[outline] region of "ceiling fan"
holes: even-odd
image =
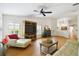
[[[40,11],[36,10],[34,10],[34,12],[38,12],[44,16],[46,16],[46,14],[49,14],[53,12],[51,11],[44,11],[43,7]]]

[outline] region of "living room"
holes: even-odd
[[[68,44],[68,45],[70,44],[66,43],[69,39],[69,41],[77,41],[77,34],[78,36],[77,32],[78,26],[77,22],[78,10],[77,11],[78,6],[73,6],[73,4],[71,3],[44,3],[46,4],[42,3],[28,3],[30,4],[25,3],[21,4],[23,3],[17,4],[19,3],[8,4],[10,3],[2,3],[4,4],[0,4],[1,8],[2,7],[0,15],[0,20],[1,18],[0,23],[1,21],[2,25],[0,25],[0,30],[1,34],[0,32],[1,37],[0,38],[1,38],[0,40],[5,38],[7,35],[16,34],[20,37],[18,38],[25,39],[24,43],[26,40],[27,39],[31,39],[31,41],[27,40],[29,41],[29,43],[23,46],[19,46],[19,45],[16,46],[15,47],[12,43],[7,46],[5,54],[7,56],[41,56],[40,51],[40,45],[41,47],[40,41],[42,41],[48,39],[48,40],[53,39],[53,38],[57,40],[58,41],[54,44],[56,44],[57,50],[52,53],[54,54],[47,53],[46,51],[45,55],[78,55],[77,42],[74,46],[76,45],[75,49],[77,49],[75,52],[72,47],[71,51],[72,49],[74,52],[73,53],[69,52],[67,50],[67,54],[66,52],[62,52],[63,54],[60,53],[59,50],[63,49],[64,45]],[[42,10],[45,12],[51,12],[44,15],[41,13],[39,12]],[[44,33],[48,33],[48,32],[52,32],[50,34],[46,34]],[[68,48],[65,47],[64,49],[69,49],[69,51],[71,50]],[[47,32],[45,30],[49,30],[48,29],[50,30]],[[31,38],[30,38],[31,36],[35,36]],[[28,44],[32,44],[28,46],[27,46]],[[33,32],[33,34],[31,33],[29,32]],[[28,25],[28,27],[25,26]],[[18,49],[18,46],[20,47]],[[26,37],[28,36],[29,38]],[[58,48],[57,46],[58,43]],[[63,11],[62,9],[63,7]],[[26,23],[27,21],[27,25]],[[19,40],[18,42],[20,42]],[[12,47],[9,47],[10,46]],[[20,52],[21,51],[23,52]],[[17,53],[14,53],[15,52]]]

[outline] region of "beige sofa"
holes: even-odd
[[[62,47],[54,54],[52,55],[55,56],[77,56],[78,54],[78,43],[79,42],[75,41],[68,40],[63,47]]]

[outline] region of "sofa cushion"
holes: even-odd
[[[8,45],[13,46],[17,45],[16,44],[17,39],[16,41],[16,39],[11,39],[10,41],[9,39]]]

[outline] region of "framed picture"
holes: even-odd
[[[63,26],[62,25],[61,30],[67,30],[67,26]]]

